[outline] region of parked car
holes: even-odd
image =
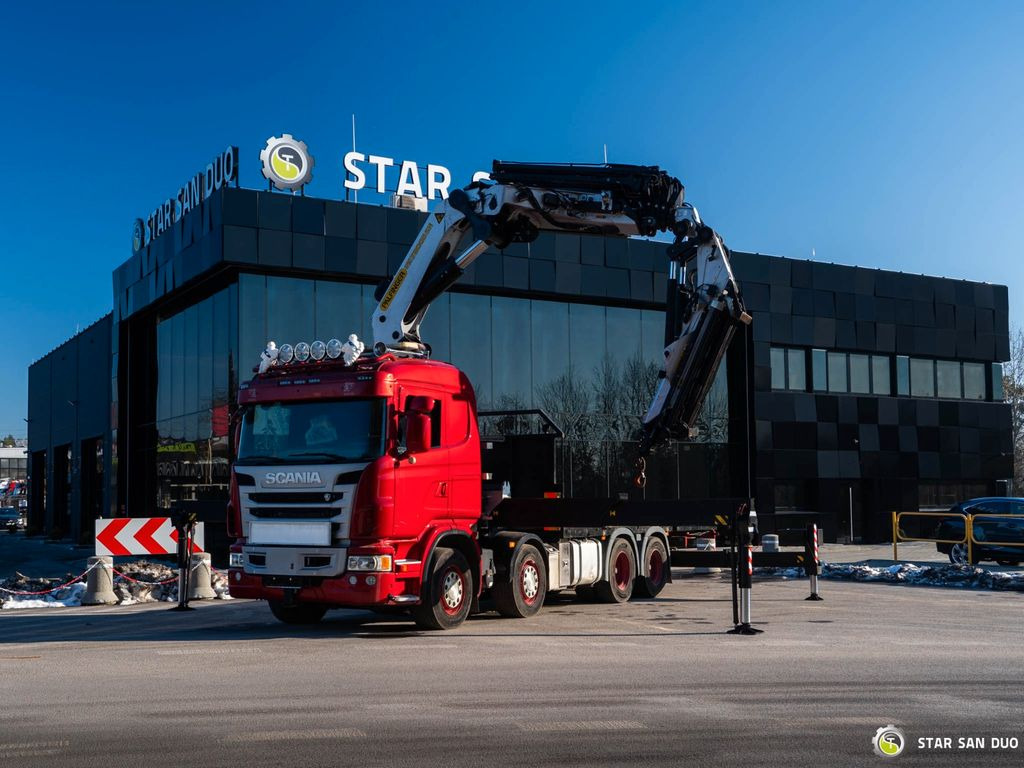
[[[4,507],[0,509],[0,528],[5,528],[11,533],[25,529],[26,525],[26,518],[23,511],[13,507]]]
[[[991,515],[1018,515],[1020,520],[1007,518],[987,520],[983,518],[974,521],[974,543],[971,564],[992,559],[1000,565],[1015,566],[1024,561],[1024,498],[994,497],[984,497],[964,501],[950,508],[950,514]],[[964,538],[964,520],[960,518],[951,518],[942,521],[936,531],[935,538],[952,540]],[[936,543],[937,550],[947,555],[953,564],[968,564],[968,549],[966,543]],[[985,541],[1013,543],[1020,542],[1019,546],[1007,546],[1003,544],[984,544]]]

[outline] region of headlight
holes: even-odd
[[[286,364],[292,361],[294,354],[293,347],[289,344],[283,344],[278,350],[278,360],[282,363]]]
[[[332,359],[336,359],[341,356],[342,350],[342,342],[336,338],[332,338],[326,345],[326,354]]]
[[[234,568],[240,568],[244,567],[244,553],[238,552],[229,552],[229,567]]]
[[[301,363],[305,362],[309,359],[310,353],[310,345],[305,342],[300,342],[294,346],[294,356],[295,360]]]
[[[326,346],[324,342],[316,339],[310,346],[310,354],[314,361],[319,361],[325,357],[326,351]]]
[[[391,555],[377,555],[371,556],[357,555],[355,556],[349,556],[347,567],[349,571],[362,571],[389,572],[392,570],[393,560]]]

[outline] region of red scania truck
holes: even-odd
[[[670,577],[669,543],[664,525],[642,517],[616,519],[615,508],[583,500],[505,499],[496,504],[485,499],[475,393],[464,372],[433,359],[418,330],[428,308],[487,247],[534,240],[542,229],[620,237],[671,232],[664,360],[658,386],[638,436],[638,483],[643,481],[644,456],[661,441],[689,433],[736,327],[749,322],[723,241],[684,200],[683,184],[655,166],[494,163],[491,178],[455,191],[428,217],[401,266],[381,292],[372,320],[375,344],[367,351],[359,340],[267,345],[255,377],[240,386],[228,518],[231,590],[234,596],[265,599],[278,619],[287,623],[315,623],[332,607],[408,610],[422,628],[447,629],[459,626],[487,595],[502,616],[527,617],[537,613],[549,591],[575,588],[608,602],[625,602],[634,594],[656,597]]]

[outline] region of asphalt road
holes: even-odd
[[[514,621],[483,614],[452,633],[419,633],[407,620],[336,611],[314,629],[277,625],[263,604],[243,601],[201,603],[190,614],[171,613],[165,604],[0,613],[0,764],[7,766],[131,766],[135,768],[210,766],[536,766],[655,765],[676,766],[866,766],[881,763],[869,743],[877,728],[892,723],[904,728],[911,746],[894,763],[907,766],[1022,765],[1024,751],[956,750],[957,736],[1016,737],[1024,744],[1020,699],[1024,674],[1022,642],[1024,595],[823,581],[824,603],[805,603],[806,581],[766,581],[755,584],[754,619],[766,633],[752,638],[724,634],[730,619],[728,585],[714,577],[679,580],[657,600],[610,606],[557,600],[533,620]],[[954,749],[924,752],[915,748],[921,736],[950,736]]]

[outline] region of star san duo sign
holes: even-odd
[[[144,220],[140,218],[134,221],[132,232],[132,249],[136,252],[167,230],[171,225],[208,198],[218,189],[238,181],[238,147],[230,146],[208,163],[206,167],[195,174],[179,188],[175,196],[167,198]]]
[[[388,193],[389,176],[393,179],[397,172],[396,194],[421,199],[447,199],[452,177],[450,170],[445,166],[428,162],[425,167],[425,174],[421,175],[422,166],[414,160],[397,160],[389,156],[362,153],[353,150],[344,155],[343,163],[345,170],[344,186],[346,190],[360,191],[370,183],[377,193]],[[133,252],[139,251],[216,191],[232,183],[238,184],[238,147],[230,146],[180,187],[175,196],[167,198],[145,220],[138,218],[133,222],[132,239]],[[288,133],[269,138],[260,153],[262,174],[275,189],[298,193],[312,179],[314,159],[305,143]],[[478,171],[471,176],[474,182],[490,177],[486,171]]]

